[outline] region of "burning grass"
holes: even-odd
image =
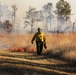
[[[72,33],[68,34],[64,33],[62,34],[46,34],[47,41],[47,45],[48,49],[47,48],[46,55],[48,52],[50,56],[54,56],[59,58],[59,57],[64,59],[73,60],[71,61],[76,61],[76,33]],[[5,47],[13,51],[24,52],[36,52],[36,50],[35,41],[34,44],[31,44],[31,40],[33,36],[33,34],[0,34],[0,49],[1,49]],[[45,50],[43,50],[43,53],[45,53]]]

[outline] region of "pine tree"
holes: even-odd
[[[29,10],[26,12],[25,23],[25,29],[29,24],[31,27],[31,34],[33,31],[34,23],[39,21],[38,13],[40,12],[36,11],[36,8],[30,7],[29,6]]]
[[[61,22],[61,26],[63,22],[69,20],[70,18],[71,12],[71,8],[70,4],[66,1],[62,0],[58,0],[60,1],[56,4],[57,11],[56,9],[56,14],[59,16],[57,17],[59,21],[60,19]],[[61,29],[61,28],[60,27],[60,29]]]

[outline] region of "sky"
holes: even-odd
[[[4,5],[4,4],[8,5],[9,10],[13,11],[12,10],[12,7],[10,7],[14,4],[16,4],[17,8],[18,8],[17,11],[17,18],[19,21],[19,22],[23,21],[23,17],[26,15],[26,11],[27,11],[29,6],[33,6],[34,7],[38,10],[41,10],[43,5],[49,3],[49,2],[53,3],[53,7],[55,10],[56,3],[60,0],[0,0],[1,4]],[[76,0],[65,0],[70,3],[72,11],[71,20],[74,21],[76,20],[76,10],[75,6],[76,4]]]

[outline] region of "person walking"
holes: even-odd
[[[33,44],[33,41],[36,40],[36,43],[37,55],[41,55],[43,48],[45,42],[46,44],[46,38],[43,32],[42,33],[42,29],[38,28],[38,32],[36,32],[32,39],[31,43]]]

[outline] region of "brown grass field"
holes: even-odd
[[[33,34],[4,34],[0,33],[0,64],[1,62],[0,66],[1,66],[0,68],[0,75],[4,75],[6,74],[1,74],[1,73],[6,72],[5,70],[8,68],[8,70],[7,71],[9,71],[9,68],[12,68],[11,71],[15,70],[14,71],[15,73],[16,69],[17,71],[20,70],[20,72],[16,73],[13,74],[13,72],[12,73],[11,75],[16,75],[21,75],[20,73],[24,73],[22,75],[76,75],[76,67],[75,69],[76,65],[75,66],[76,58],[76,33],[71,33],[65,34],[67,33],[55,34],[47,34],[45,35],[47,40],[47,48],[48,46],[47,50],[45,49],[43,49],[43,53],[42,56],[37,56],[36,53],[36,46],[34,41],[34,44],[31,44],[31,40],[33,36]],[[6,73],[8,74],[5,75],[10,75],[11,74]],[[3,69],[1,68],[2,66],[3,68]],[[28,69],[29,72],[27,72]],[[5,68],[6,66],[7,68]],[[22,69],[24,70],[21,70]],[[25,73],[26,71],[26,74]],[[34,72],[36,73],[33,73]],[[33,74],[30,74],[31,73]]]
[[[76,33],[71,33],[69,34],[48,34],[46,35],[47,43],[47,47],[48,47],[46,52],[50,54],[51,55],[52,54],[56,56],[59,56],[61,58],[68,59],[74,61],[76,60]],[[36,52],[36,50],[35,41],[33,45],[31,44],[31,40],[33,36],[33,34],[16,34],[18,35],[14,34],[9,35],[11,34],[0,34],[0,44],[2,44],[7,47],[8,47],[9,50],[13,50],[18,51],[20,48],[20,51],[24,52],[22,51],[32,52]],[[0,46],[0,47],[3,51],[3,47]],[[45,48],[43,51],[44,54],[45,50]],[[24,49],[25,47],[25,51]]]

